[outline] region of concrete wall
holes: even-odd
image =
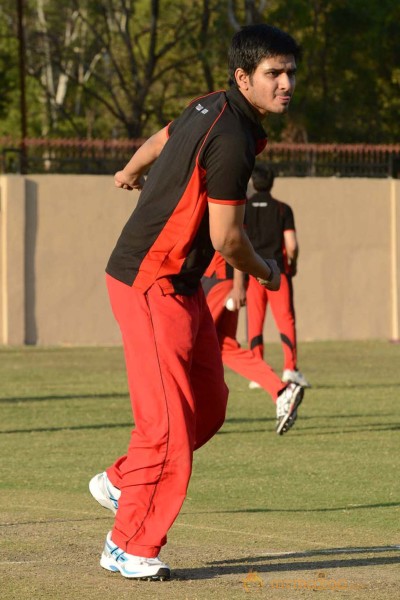
[[[119,344],[120,336],[109,306],[104,279],[104,268],[120,231],[137,200],[137,193],[124,193],[113,188],[113,177],[44,175],[40,176],[4,176],[0,178],[2,209],[0,214],[1,248],[2,344]]]
[[[303,340],[322,339],[358,339],[399,337],[392,312],[394,286],[398,292],[399,283],[394,274],[393,266],[397,274],[399,264],[399,239],[394,239],[393,225],[400,236],[400,182],[392,180],[348,179],[283,179],[276,180],[275,195],[290,204],[294,211],[300,246],[300,253],[298,274],[294,280],[299,338]],[[398,214],[394,215],[393,204],[396,204]],[[398,305],[395,311],[398,317]]]
[[[120,231],[137,200],[137,192],[128,193],[114,188],[112,176],[15,175],[0,177],[0,344],[119,344],[120,336],[109,306],[104,281],[104,268]],[[294,281],[298,334],[299,340],[340,339],[399,339],[400,181],[386,180],[322,178],[282,178],[276,180],[273,192],[276,197],[290,204],[294,210],[300,245],[299,272]],[[269,315],[265,332],[266,339],[277,341],[277,333]],[[245,313],[242,309],[238,338],[245,340]]]

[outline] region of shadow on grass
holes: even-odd
[[[385,546],[387,547],[355,548],[338,548],[318,550],[313,550],[309,552],[296,552],[250,557],[244,557],[240,559],[210,562],[208,566],[200,568],[186,570],[182,569],[174,570],[172,575],[179,579],[191,579],[195,580],[208,579],[225,575],[242,575],[249,572],[267,573],[288,572],[293,573],[299,571],[320,571],[324,569],[335,569],[378,566],[400,564],[400,546]],[[384,556],[370,556],[350,558],[337,558],[333,557],[325,560],[307,560],[292,562],[294,560],[301,558],[360,553],[372,554],[384,553],[394,552],[398,555]]]
[[[267,433],[271,432],[271,429],[263,428],[264,429],[259,428],[261,429],[252,429],[230,430],[222,430],[217,432],[216,435],[221,435],[242,434],[263,433]],[[270,420],[275,422],[275,418]]]
[[[396,431],[400,429],[400,423],[385,424],[383,423],[374,423],[369,425],[363,424],[358,427],[354,426],[348,429],[337,428],[336,431],[329,427],[324,428],[322,427],[307,427],[303,429],[299,428],[295,431],[296,434],[302,436],[308,436],[341,435],[366,432],[371,433],[389,431]]]
[[[127,427],[133,428],[134,424],[131,422],[129,423],[115,423],[84,425],[74,426],[52,427],[35,428],[31,429],[26,429],[6,430],[0,431],[0,435],[5,434],[25,434],[54,432],[65,431],[95,430],[98,429],[124,428]]]
[[[16,527],[28,525],[36,525],[34,526],[43,525],[54,525],[62,523],[73,523],[86,522],[101,521],[110,520],[110,516],[105,517],[95,517],[71,518],[73,519],[67,518],[65,519],[61,518],[47,519],[31,521],[18,521],[7,523],[0,523],[0,529],[5,528]]]
[[[330,419],[332,420],[341,419],[370,418],[374,418],[391,417],[394,415],[391,413],[386,413],[380,412],[376,413],[348,414],[332,414],[328,415],[322,412],[318,415],[301,415],[301,421],[320,419],[319,420],[323,419],[325,421]],[[235,423],[233,424],[248,423],[253,423],[270,421],[276,419],[272,418],[261,417],[263,418],[255,417],[229,417],[225,419],[224,424]]]
[[[313,557],[340,554],[377,553],[400,552],[400,545],[389,545],[391,546],[355,547],[342,547],[323,549],[316,549],[308,551],[275,553],[271,554],[267,553],[258,557],[251,557],[251,562],[259,561],[284,559]],[[216,565],[220,565],[242,563],[244,558],[234,559],[218,561],[214,561],[209,564]],[[400,558],[400,554],[396,558]]]
[[[82,394],[75,394],[53,395],[25,397],[14,397],[0,398],[0,404],[6,404],[21,403],[30,402],[53,401],[81,399],[100,399],[121,398],[128,398],[128,392],[124,393],[104,393]]]
[[[360,382],[351,383],[345,384],[347,383],[329,384],[313,385],[312,388],[313,391],[318,390],[340,390],[363,389],[383,389],[398,388],[399,382],[386,382],[384,383],[364,382],[360,383]]]
[[[363,424],[358,427],[354,426],[350,429],[344,429],[340,427],[335,428],[319,426],[313,427],[297,428],[292,432],[288,433],[291,437],[296,436],[314,436],[337,435],[342,435],[366,432],[371,433],[387,431],[396,431],[400,429],[400,423],[388,424],[379,424],[381,423],[368,425]],[[249,434],[254,433],[268,433],[272,431],[269,429],[232,429],[228,428],[220,431],[215,435]],[[265,421],[271,421],[275,422],[275,419],[265,419]]]
[[[382,382],[369,382],[366,381],[362,382],[347,383],[315,384],[313,383],[311,388],[307,389],[307,394],[314,394],[315,391],[324,390],[341,390],[364,389],[385,389],[398,388],[399,384],[399,381],[389,382],[388,381]],[[250,391],[252,395],[262,394],[266,392],[261,388]],[[244,389],[236,389],[236,393],[248,393],[248,390]]]
[[[345,430],[341,428],[337,428],[337,430],[332,430],[332,427],[325,427],[321,426],[315,427],[306,427],[302,429],[298,428],[293,432],[289,433],[291,437],[295,436],[308,436],[341,435],[365,432],[371,433],[385,431],[395,431],[400,429],[400,423],[390,424],[392,425],[380,424],[372,424],[368,426],[364,424],[359,427],[354,426],[350,429]],[[135,427],[132,421],[127,423],[112,423],[63,426],[57,427],[43,427],[24,429],[0,430],[0,435],[8,434],[26,434],[52,432],[89,430],[114,428]],[[216,435],[238,435],[258,433],[270,433],[273,431],[267,428],[251,429],[228,429],[221,429]],[[275,422],[275,419],[262,419],[257,421],[268,422]]]
[[[251,508],[241,509],[205,511],[206,512],[193,512],[191,511],[187,513],[188,515],[197,514],[224,514],[247,513],[298,513],[333,512],[338,512],[355,510],[364,509],[379,508],[400,507],[400,501],[395,502],[381,503],[363,505],[365,504],[357,504],[337,507],[317,508],[309,509],[305,508],[287,509],[277,508],[279,509],[269,508]]]

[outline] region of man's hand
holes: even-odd
[[[246,289],[243,287],[236,287],[234,286],[227,296],[225,303],[229,300],[233,303],[230,305],[234,308],[228,310],[239,310],[243,306],[245,306],[246,302]]]
[[[136,189],[141,190],[143,186],[143,179],[141,175],[129,175],[123,170],[116,172],[114,177],[115,187],[130,190]]]
[[[168,139],[168,127],[165,127],[152,135],[148,140],[147,139],[134,154],[123,170],[117,172],[114,179],[116,187],[128,190],[141,190],[144,183],[143,175],[148,171],[149,167],[153,164],[160,154]]]
[[[280,289],[280,284],[281,274],[277,262],[273,259],[264,259],[267,265],[271,271],[271,273],[268,279],[263,279],[257,276],[257,280],[262,286],[271,291],[276,291]]]

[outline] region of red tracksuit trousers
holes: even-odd
[[[284,369],[296,370],[297,366],[297,349],[295,319],[295,315],[293,301],[293,291],[290,277],[282,273],[280,290],[273,292],[261,286],[254,277],[250,277],[247,293],[248,331],[249,346],[254,353],[262,358],[264,350],[263,339],[263,327],[268,303],[270,304],[272,313],[277,327],[280,334],[284,355]]]
[[[238,311],[228,311],[225,307],[225,303],[227,296],[231,290],[233,284],[232,280],[226,280],[218,283],[212,287],[207,296],[207,301],[214,321],[221,350],[223,363],[234,371],[246,378],[257,382],[270,394],[275,402],[278,395],[286,386],[268,364],[258,355],[249,350],[242,348],[236,339],[238,320]]]
[[[119,458],[107,471],[108,479],[122,491],[111,537],[117,545],[128,553],[140,556],[155,557],[166,542],[166,535],[178,514],[185,498],[191,473],[193,451],[208,441],[218,430],[224,422],[228,392],[225,384],[220,351],[214,325],[201,286],[194,296],[164,294],[157,281],[145,294],[107,275],[107,284],[113,311],[122,333],[131,402],[135,424],[126,455]]]

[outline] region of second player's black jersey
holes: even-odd
[[[293,212],[290,206],[273,198],[269,192],[257,192],[247,201],[245,221],[247,233],[256,252],[264,258],[272,258],[276,260],[282,272],[286,271],[286,264],[283,232],[290,230],[295,230],[295,226]]]

